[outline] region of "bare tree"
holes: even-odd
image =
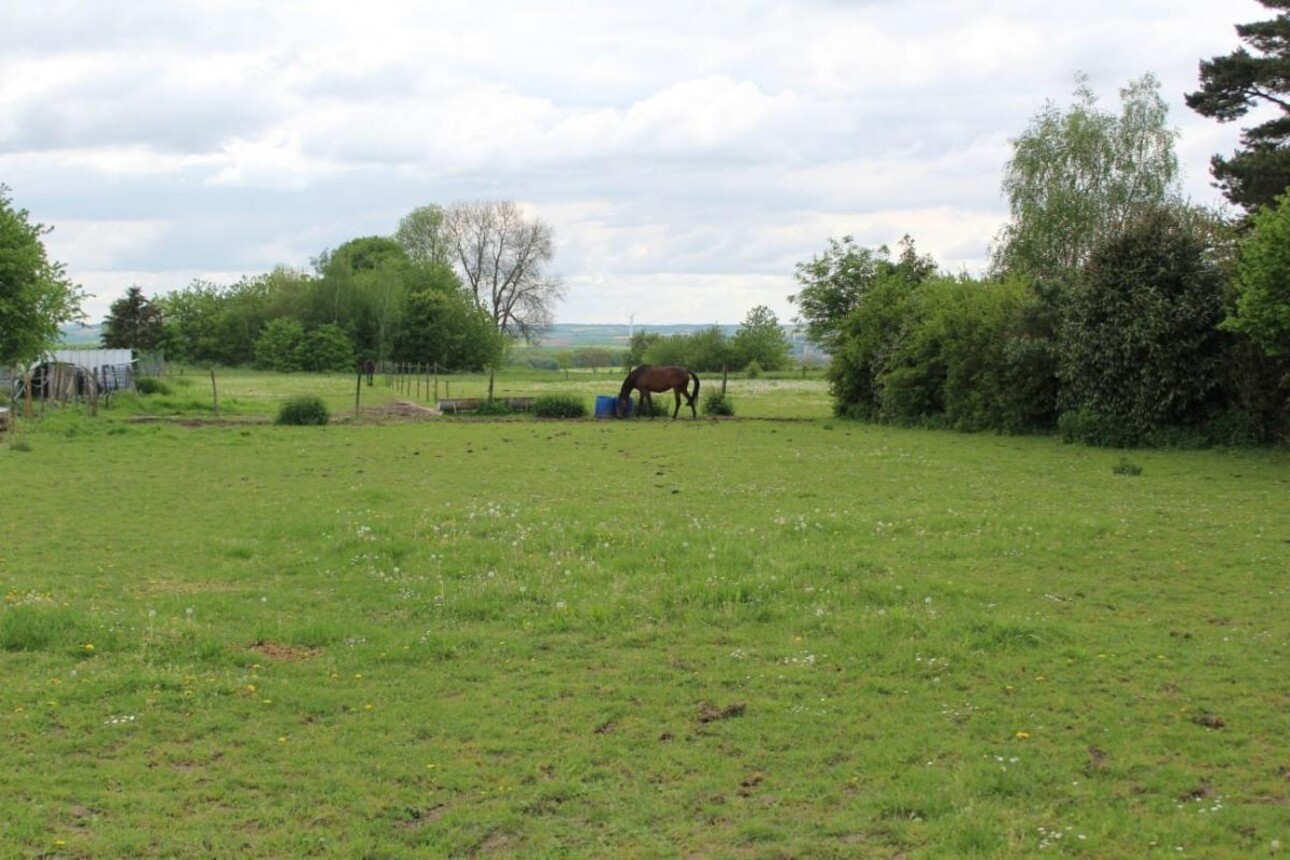
[[[498,330],[512,337],[531,341],[553,321],[554,306],[566,295],[562,280],[543,271],[555,253],[552,228],[539,219],[526,219],[514,201],[504,200],[454,204],[444,213],[443,228],[466,288],[479,307],[490,314]]]

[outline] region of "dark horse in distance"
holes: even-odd
[[[685,367],[677,366],[659,366],[641,365],[632,370],[623,383],[617,402],[617,414],[620,418],[628,416],[632,390],[640,392],[638,414],[643,413],[648,402],[650,418],[654,418],[651,392],[673,391],[675,399],[674,419],[678,416],[683,395],[694,416],[697,420],[696,402],[700,386],[699,378]],[[689,390],[689,381],[693,379],[693,391]]]

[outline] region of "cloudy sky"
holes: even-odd
[[[1120,88],[1149,70],[1158,75],[1177,130],[1185,190],[1197,202],[1220,203],[1207,175],[1210,155],[1233,150],[1240,130],[1192,114],[1182,96],[1197,87],[1197,61],[1237,48],[1234,24],[1272,17],[1256,0],[1095,0],[1057,4],[1017,0],[745,0],[483,2],[479,0],[275,0],[0,0],[0,181],[32,219],[54,228],[45,245],[88,293],[91,322],[133,283],[155,296],[200,278],[225,283],[284,264],[305,269],[321,251],[358,236],[393,233],[401,216],[421,204],[508,198],[554,227],[558,250],[552,267],[569,289],[559,322],[736,323],[758,303],[790,320],[794,267],[847,233],[866,245],[893,244],[907,232],[946,269],[978,271],[1007,213],[998,185],[1010,142],[1048,98],[1067,104],[1076,72],[1084,72],[1108,109],[1118,110]]]

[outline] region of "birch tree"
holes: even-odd
[[[1066,110],[1049,101],[1020,136],[1012,141],[1013,153],[1005,168],[1003,191],[1008,200],[1012,219],[1001,232],[994,250],[995,271],[1019,273],[1038,281],[1057,280],[1075,273],[1095,248],[1119,232],[1134,219],[1162,205],[1179,201],[1178,164],[1174,148],[1178,133],[1167,126],[1167,106],[1159,93],[1159,81],[1148,73],[1121,90],[1121,110],[1118,115],[1101,109],[1086,77],[1079,75],[1072,105]]]

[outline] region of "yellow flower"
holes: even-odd
[[[91,643],[85,643],[82,648],[87,652],[94,652],[95,646]]]
[[[1030,739],[1030,734],[1025,731],[1018,731],[1015,733],[1015,737],[1020,740]]]

